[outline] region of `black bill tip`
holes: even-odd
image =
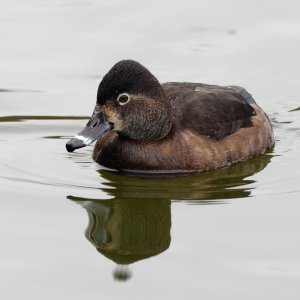
[[[69,152],[73,152],[75,150],[86,146],[87,145],[83,142],[84,141],[76,138],[72,138],[71,140],[67,142],[66,147],[67,151]]]

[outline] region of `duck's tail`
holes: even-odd
[[[256,104],[256,103],[252,96],[245,88],[238,86],[230,86],[229,88],[233,90],[243,98],[247,103],[252,104],[252,103]]]

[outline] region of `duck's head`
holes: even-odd
[[[165,137],[170,131],[172,121],[170,103],[159,82],[151,72],[137,62],[130,60],[122,60],[113,66],[111,70],[104,76],[98,87],[97,100],[96,106],[92,116],[84,129],[66,144],[66,148],[70,152],[87,145],[91,143],[107,131],[112,130],[117,131],[119,135],[128,138],[138,140],[156,140]]]

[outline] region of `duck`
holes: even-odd
[[[98,88],[96,105],[92,115],[85,127],[65,145],[68,152],[84,147],[96,141],[93,151],[93,160],[106,168],[120,171],[160,173],[200,172],[220,168],[250,159],[266,152],[274,147],[274,138],[272,126],[267,115],[257,104],[249,92],[239,86],[222,86],[188,82],[167,82],[161,84],[158,80],[148,69],[138,62],[129,59],[117,62],[102,79]]]

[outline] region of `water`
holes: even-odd
[[[173,1],[89,1],[67,0],[63,1],[3,0],[0,5],[0,152],[0,185],[1,189],[0,212],[0,275],[1,299],[98,299],[102,297],[106,299],[183,299],[299,299],[300,269],[300,178],[300,109],[299,61],[300,43],[300,4],[297,0],[283,1],[186,1],[177,4]],[[273,123],[276,142],[274,151],[253,160],[216,171],[180,177],[138,178],[106,171],[91,160],[92,146],[70,154],[63,148],[67,140],[82,128],[94,107],[98,82],[113,64],[122,58],[133,58],[144,64],[162,81],[189,81],[228,85],[232,84],[245,86],[269,115]]]

